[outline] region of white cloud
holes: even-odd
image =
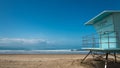
[[[50,42],[46,40],[42,39],[31,39],[19,38],[1,38],[0,40],[0,44],[11,44],[15,43],[20,44],[37,44],[44,43],[49,44]]]

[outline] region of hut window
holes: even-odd
[[[101,24],[101,26],[103,26],[107,25],[107,20],[104,20]]]
[[[98,25],[97,23],[97,27],[101,28],[102,27],[106,25],[107,25],[107,20],[103,20],[105,21],[101,21]]]

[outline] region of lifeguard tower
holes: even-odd
[[[89,50],[89,53],[85,56],[81,62],[82,63],[90,53],[93,54],[94,54],[94,52],[104,53],[106,57],[105,60],[106,58],[105,63],[105,68],[107,68],[108,56],[109,54],[113,54],[113,55],[115,59],[115,63],[116,61],[116,53],[120,52],[120,11],[104,11],[102,12],[90,20],[86,23],[84,24],[86,25],[90,25],[94,26],[94,27],[96,30],[96,34],[88,35],[90,36],[85,36],[83,37],[83,41],[82,41],[84,46],[88,46],[90,47],[86,47],[82,49]]]

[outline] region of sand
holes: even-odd
[[[81,59],[86,55],[0,55],[0,68],[97,68],[95,67],[100,68],[98,67],[103,68],[99,66],[104,65],[104,62],[102,62],[102,64],[100,62],[98,63],[99,62],[94,62],[91,58],[93,57],[89,56],[87,60],[85,60],[85,62],[81,64],[80,61],[81,63]],[[96,64],[94,64],[90,63],[92,62]],[[102,65],[96,65],[99,64],[100,64]]]

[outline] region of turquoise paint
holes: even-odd
[[[115,36],[116,36],[115,32],[111,32],[113,33],[109,33],[101,35],[101,40],[100,38],[101,44],[98,46],[102,46],[100,47],[104,49],[111,48],[116,48],[117,44],[116,46],[116,40]]]
[[[105,49],[114,48],[112,49],[120,48],[120,11],[105,11],[101,13],[87,22],[87,23],[84,24],[89,25],[93,25],[96,30],[97,34],[98,32],[99,37],[98,41],[100,44],[99,43],[99,48]]]
[[[97,23],[98,22],[111,15],[113,13],[107,13],[95,19],[93,24]]]
[[[112,15],[109,15],[109,16],[105,18],[106,17],[101,17],[104,18],[99,21],[93,24],[96,30],[100,36],[99,43],[102,43],[98,45],[100,46],[98,47],[105,49],[112,48],[116,48],[117,47],[116,42],[116,38],[115,37],[116,35],[114,31],[115,31],[114,28],[113,20]],[[105,16],[107,15],[102,15]],[[114,37],[114,38],[113,39],[113,37]]]

